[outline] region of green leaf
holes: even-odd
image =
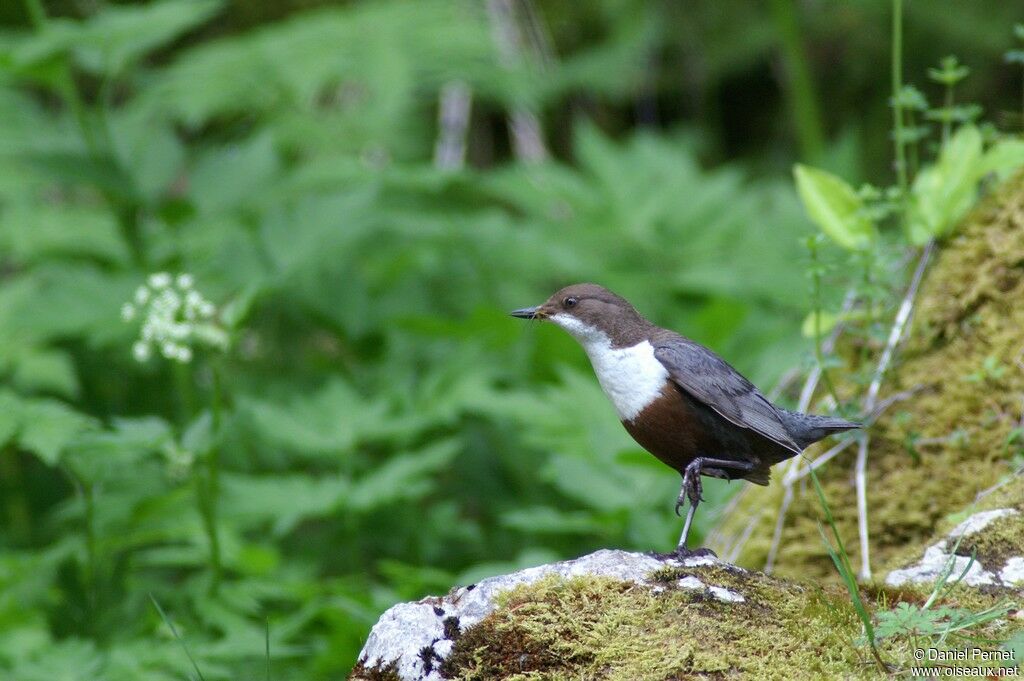
[[[400,501],[406,501],[422,497],[433,488],[432,474],[447,465],[462,448],[461,442],[453,438],[435,443],[417,452],[394,456],[353,484],[351,492],[345,501],[346,507],[359,511],[366,511]]]
[[[270,525],[275,535],[281,535],[290,531],[303,519],[327,516],[340,507],[351,486],[346,478],[339,476],[316,478],[299,474],[279,474],[271,476],[248,476],[235,474],[225,475],[223,479],[223,506],[234,522],[239,523],[248,528],[255,528],[263,524]]]
[[[93,427],[93,420],[54,400],[26,400],[21,402],[20,409],[21,420],[18,441],[23,448],[34,453],[47,465],[56,465],[64,449],[81,433]]]
[[[141,6],[126,6],[110,5],[83,21],[60,18],[49,20],[43,30],[18,43],[9,55],[13,64],[22,68],[49,60],[66,52],[72,53],[80,66],[96,74],[117,74],[128,64],[208,19],[221,5],[220,0],[165,0]]]
[[[821,336],[825,336],[833,330],[836,325],[842,322],[862,319],[866,317],[865,310],[851,310],[844,313],[837,313],[824,311],[820,312],[820,321],[816,318],[817,314],[813,311],[806,316],[801,326],[801,332],[804,337],[809,338],[814,338],[819,332]]]
[[[52,393],[68,398],[75,397],[79,391],[78,379],[72,359],[68,353],[57,350],[32,350],[17,357],[11,379],[14,386],[25,392],[43,392]]]
[[[20,427],[21,421],[21,403],[18,397],[13,393],[9,391],[0,391],[0,447],[2,447],[12,440],[16,435]]]
[[[514,509],[502,514],[501,523],[507,527],[528,533],[567,534],[579,534],[583,535],[600,533],[604,528],[592,513],[580,511],[565,511],[545,506],[530,507]],[[646,455],[649,459],[653,459],[650,455]]]
[[[240,144],[212,150],[202,156],[193,169],[190,178],[191,196],[201,213],[216,213],[251,201],[260,194],[278,173],[280,164],[272,136],[268,134],[261,134]]]
[[[934,238],[940,238],[948,234],[974,204],[977,196],[977,186],[983,172],[982,155],[982,135],[974,125],[963,125],[944,145],[936,162],[919,173],[912,185],[907,225],[908,235],[914,244],[921,245]]]
[[[1006,138],[998,141],[986,151],[980,162],[979,173],[982,177],[990,173],[994,173],[1000,181],[1024,166],[1024,140],[1016,138]]]
[[[862,201],[854,189],[840,178],[826,171],[797,164],[794,171],[798,192],[808,216],[822,231],[847,250],[865,250],[870,248],[878,237],[875,225],[865,213]]]
[[[61,257],[94,258],[110,263],[124,264],[128,259],[128,250],[123,241],[114,215],[110,211],[65,204],[17,202],[7,207],[0,215],[0,247],[22,262],[33,262]]]
[[[336,455],[350,450],[356,442],[356,430],[365,423],[364,418],[369,416],[368,406],[351,387],[339,380],[332,380],[320,390],[308,395],[275,402],[267,399],[243,398],[239,401],[242,412],[247,415],[255,432],[270,442],[294,451],[317,455]]]

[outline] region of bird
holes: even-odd
[[[688,537],[697,507],[703,501],[701,475],[728,480],[743,479],[759,485],[769,484],[771,466],[801,453],[806,447],[835,433],[861,428],[861,424],[839,418],[791,411],[772,403],[758,388],[712,350],[671,330],[660,328],[641,315],[626,299],[599,285],[585,282],[560,289],[541,305],[514,310],[509,314],[517,318],[550,321],[565,330],[584,347],[603,391],[610,400],[625,429],[640,446],[683,476],[675,507],[676,515],[689,500],[686,519],[674,554],[683,557],[714,554],[709,548],[688,549]]]

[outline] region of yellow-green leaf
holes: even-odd
[[[865,250],[871,247],[877,237],[877,231],[873,222],[863,211],[862,201],[853,188],[840,178],[826,171],[798,164],[793,168],[798,192],[808,217],[827,235],[847,250]]]
[[[908,235],[913,243],[920,245],[931,239],[945,236],[959,222],[976,200],[977,187],[982,171],[982,137],[977,128],[971,125],[963,125],[943,147],[937,161],[931,166],[922,170],[915,179],[911,193],[907,225]]]

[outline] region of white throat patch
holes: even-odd
[[[669,375],[664,366],[655,358],[653,346],[646,340],[633,346],[622,348],[613,348],[609,337],[601,330],[589,325],[570,315],[559,313],[548,318],[563,328],[579,341],[588,355],[603,391],[608,396],[620,418],[625,421],[631,421],[645,408],[658,397]]]

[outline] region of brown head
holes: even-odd
[[[652,325],[638,313],[630,303],[620,296],[596,284],[585,283],[568,286],[558,291],[541,305],[512,311],[511,315],[518,318],[548,320],[558,324],[576,338],[584,346],[607,339],[615,347],[631,346],[647,338],[648,332]]]

